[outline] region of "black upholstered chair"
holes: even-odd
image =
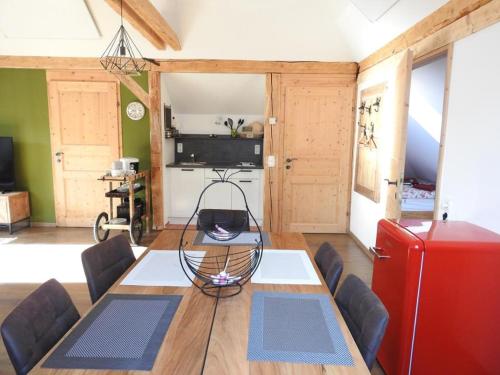
[[[86,278],[92,303],[96,302],[113,284],[136,260],[127,238],[123,235],[120,235],[99,243],[85,250],[82,254],[82,262]]]
[[[321,245],[316,254],[314,258],[317,265],[332,295],[335,293],[339,281],[343,270],[343,262],[342,258],[338,252],[334,249],[330,243],[326,242]]]
[[[371,369],[374,362],[386,329],[389,317],[388,313],[385,307],[374,292],[360,279],[350,273],[340,287],[335,297],[335,300],[344,319],[363,357],[368,368]]]
[[[37,363],[65,334],[78,320],[80,316],[67,292],[61,284],[53,278],[43,284],[19,304],[6,318],[2,324],[0,330],[8,354],[15,370],[18,375],[27,374]]]

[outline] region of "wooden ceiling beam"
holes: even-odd
[[[181,50],[181,45],[175,32],[170,26],[164,18],[149,0],[125,0],[128,5],[135,10],[136,13],[143,19],[146,24],[150,26],[161,39],[174,50]]]
[[[161,72],[198,73],[242,73],[259,74],[272,73],[295,74],[335,74],[356,75],[358,68],[358,64],[354,62],[330,62],[298,61],[294,62],[278,61],[232,60],[202,60],[198,59],[170,60],[157,60],[159,66],[151,64],[151,70]],[[98,58],[60,57],[28,56],[0,56],[0,68],[52,69],[65,70],[85,70],[89,69],[98,70],[103,70]]]
[[[156,60],[159,65],[152,65],[151,70],[163,72],[205,73],[252,73],[256,74],[265,73],[316,74],[352,74],[356,75],[358,71],[358,64],[354,62],[325,62],[303,61],[268,61],[246,60],[217,60],[195,59],[182,59],[178,60],[171,59],[167,60]]]
[[[123,0],[123,16],[130,24],[159,50],[165,50],[168,44],[173,50],[180,50],[181,46],[175,33],[155,7],[151,4],[149,0]],[[121,10],[121,0],[105,0],[108,5],[120,15]]]
[[[126,75],[115,75],[121,83],[127,87],[149,110],[150,107],[150,97],[148,93],[130,76]]]
[[[360,72],[366,70],[392,56],[416,44],[431,35],[450,25],[460,19],[491,2],[493,0],[450,0],[450,1],[417,23],[412,27],[366,58],[359,63],[359,68]]]

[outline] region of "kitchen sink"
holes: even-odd
[[[200,166],[205,165],[208,163],[206,162],[180,162],[177,164],[184,166]]]

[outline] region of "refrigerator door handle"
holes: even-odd
[[[379,247],[375,247],[377,246],[373,247],[369,247],[370,252],[371,252],[374,254],[376,258],[383,260],[384,259],[390,259],[391,257],[387,255],[383,255],[378,252],[383,250]]]

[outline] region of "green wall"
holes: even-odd
[[[48,103],[45,71],[41,70],[0,69],[0,136],[14,136],[15,158],[16,189],[29,191],[31,204],[32,220],[36,222],[55,222],[54,202],[51,161],[51,152],[48,113]]]
[[[0,69],[0,136],[13,136],[15,144],[16,186],[18,190],[27,190],[30,194],[32,221],[37,222],[55,222],[54,196],[52,178],[50,137],[49,130],[47,87],[44,70],[16,69]],[[123,156],[132,156],[140,158],[141,169],[150,168],[149,115],[148,111],[141,121],[133,121],[128,118],[125,111],[128,103],[137,99],[127,88],[121,85],[121,107],[123,151]],[[147,90],[147,73],[136,79],[140,85]]]
[[[123,156],[138,157],[140,160],[140,169],[150,169],[150,137],[149,112],[146,107],[146,114],[141,120],[135,121],[128,118],[126,114],[126,107],[130,102],[138,100],[136,96],[132,94],[128,88],[121,83],[120,93],[121,99],[122,138],[123,142]],[[147,72],[143,72],[141,76],[135,77],[137,82],[142,86],[144,90],[148,91],[148,79]]]

